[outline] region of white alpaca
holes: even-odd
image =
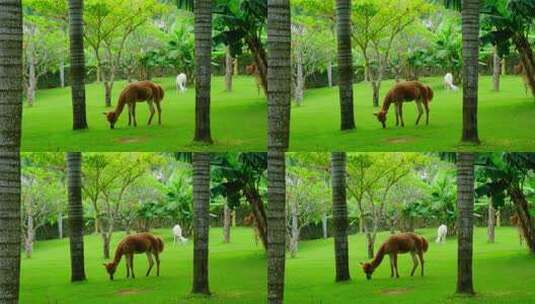
[[[185,244],[188,240],[188,239],[183,237],[182,234],[182,230],[180,226],[178,224],[174,226],[172,230],[174,238],[174,245],[176,244],[177,240],[181,243],[179,244]]]
[[[453,84],[453,76],[451,73],[447,73],[444,77],[444,86],[446,90],[458,91],[458,87]]]
[[[437,236],[436,243],[443,243],[446,241],[447,231],[447,226],[443,224],[439,226],[437,232]]]
[[[186,91],[187,87],[187,78],[186,74],[182,73],[181,73],[177,75],[176,80],[176,88],[177,92],[181,92],[182,93]]]

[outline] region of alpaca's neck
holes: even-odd
[[[388,113],[389,108],[392,102],[390,99],[391,98],[386,97],[384,101],[382,106],[381,111],[385,113]]]
[[[121,96],[118,101],[118,102],[114,111],[116,115],[116,119],[118,119],[124,109],[124,108],[126,104],[126,99]]]
[[[117,265],[119,264],[121,259],[124,254],[124,251],[122,246],[118,246],[115,252],[115,254],[113,262],[116,266]]]
[[[371,264],[375,270],[381,263],[384,257],[385,253],[385,245],[383,244],[380,248],[373,260],[372,259]]]

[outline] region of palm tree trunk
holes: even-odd
[[[353,76],[351,36],[352,31],[351,26],[352,5],[351,0],[336,0],[336,14],[337,40],[338,56],[337,54],[338,66],[340,103],[341,119],[341,130],[355,129],[355,124],[353,102]]]
[[[474,163],[475,153],[459,153],[457,159],[457,197],[458,221],[457,225],[458,233],[458,265],[457,288],[457,293],[468,294],[474,294],[472,278],[473,235],[473,221],[474,199]]]
[[[267,214],[268,227],[268,267],[267,271],[268,277],[268,290],[267,299],[269,304],[283,304],[285,268],[286,230],[287,221],[286,220],[286,195],[285,172],[285,156],[284,152],[274,151],[268,152],[268,196],[269,206]]]
[[[333,152],[331,156],[332,191],[334,231],[334,237],[336,268],[336,281],[345,281],[350,280],[348,249],[348,241],[347,232],[348,228],[346,190],[346,154],[343,152]]]
[[[209,214],[210,192],[210,155],[207,153],[193,153],[192,159],[193,169],[193,205],[194,203],[193,224],[194,259],[193,284],[192,293],[197,293],[210,295],[209,286],[208,250],[209,240]]]
[[[84,55],[83,26],[83,0],[69,0],[69,24],[70,28],[69,32],[70,38],[70,56],[71,64],[70,68],[73,116],[73,130],[87,129],[86,107],[85,86],[85,59]]]
[[[82,154],[78,152],[68,152],[66,156],[67,164],[68,199],[68,216],[70,246],[71,264],[71,282],[84,281],[86,277],[85,273],[83,229],[84,225],[82,199],[82,174],[81,170]]]
[[[535,255],[535,228],[534,223],[532,217],[530,213],[529,203],[524,194],[519,186],[514,186],[508,189],[508,193],[515,206],[516,214],[519,219],[519,226],[530,251],[530,253]]]
[[[22,97],[23,80],[22,75],[23,68],[22,61],[23,48],[22,5],[20,0],[0,0],[0,51],[0,82],[1,86],[0,111],[0,262],[0,303],[18,303],[19,295],[21,235],[21,199],[20,152]]]
[[[194,29],[195,33],[195,50],[196,72],[196,107],[195,134],[194,141],[211,144],[212,142],[210,123],[210,118],[211,70],[212,32],[212,0],[196,0],[194,9],[195,21]]]
[[[268,150],[286,151],[289,146],[290,114],[291,88],[291,24],[289,0],[268,0],[268,24],[267,28],[268,34],[268,116],[269,123],[268,130]]]
[[[463,63],[463,122],[462,141],[474,143],[478,144],[480,142],[478,134],[477,121],[478,97],[478,67],[479,45],[480,11],[480,0],[464,0],[462,3],[462,21]]]

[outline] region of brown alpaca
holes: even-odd
[[[418,81],[407,81],[396,84],[385,96],[381,110],[374,114],[385,129],[386,127],[386,120],[388,111],[391,104],[395,104],[396,116],[396,125],[397,127],[401,121],[402,128],[404,125],[403,114],[402,110],[403,102],[415,101],[417,106],[418,114],[416,124],[417,126],[423,113],[422,105],[425,110],[426,118],[426,124],[429,125],[429,104],[433,98],[433,92],[431,88]]]
[[[520,245],[523,246],[524,244],[524,236],[523,231],[521,225],[520,219],[517,214],[515,214],[510,217],[511,224],[515,226],[517,228],[520,242]]]
[[[255,79],[257,87],[258,94],[260,94],[260,91],[262,87],[262,82],[259,71],[257,65],[253,63],[254,64],[247,65],[246,68],[246,72],[247,74],[255,77]]]
[[[113,261],[104,265],[110,277],[110,281],[114,279],[114,274],[123,255],[125,255],[125,260],[128,279],[130,275],[135,279],[133,264],[134,258],[133,260],[134,254],[146,253],[149,265],[146,275],[147,277],[149,275],[154,263],[153,258],[156,262],[157,268],[157,276],[159,276],[160,268],[160,263],[159,254],[164,250],[164,243],[160,238],[148,233],[140,233],[126,236],[118,245],[115,252],[115,256]]]
[[[120,94],[118,102],[114,111],[102,113],[106,116],[111,128],[114,129],[115,125],[125,106],[128,106],[128,126],[132,125],[137,126],[136,116],[135,111],[137,102],[147,102],[149,106],[150,116],[148,122],[149,126],[157,109],[158,113],[158,123],[161,124],[161,101],[163,100],[164,94],[162,87],[150,81],[137,81],[127,85]]]
[[[525,89],[525,94],[528,95],[529,81],[528,76],[523,64],[521,63],[520,63],[514,66],[514,73],[517,75],[521,75]]]
[[[397,261],[397,254],[410,253],[412,257],[414,265],[410,275],[413,276],[415,271],[418,266],[418,258],[421,265],[421,276],[424,276],[424,259],[423,254],[428,250],[428,243],[426,239],[413,233],[400,233],[392,236],[382,244],[374,259],[370,262],[365,263],[361,263],[364,272],[368,280],[371,279],[372,275],[375,270],[381,263],[385,255],[390,255],[391,277],[399,278],[399,275]]]

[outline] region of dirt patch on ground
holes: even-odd
[[[126,288],[128,289],[122,289],[116,292],[116,295],[121,296],[127,296],[140,294],[146,291],[142,289],[130,288]]]
[[[405,288],[389,288],[387,289],[382,289],[379,293],[383,295],[398,295],[406,293],[411,289]]]
[[[410,137],[404,136],[406,137],[394,137],[385,139],[385,143],[386,142],[390,144],[404,144],[409,143],[414,141],[415,139],[414,137]]]
[[[146,142],[147,138],[142,136],[138,137],[128,136],[130,137],[121,137],[116,139],[117,143],[122,144],[131,144],[142,143]]]

